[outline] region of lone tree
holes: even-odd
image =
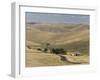
[[[50,45],[50,43],[46,43],[44,50],[44,52],[48,52]]]
[[[46,47],[49,48],[50,47],[50,43],[46,43]]]

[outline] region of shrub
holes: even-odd
[[[44,48],[44,49],[45,54],[48,50],[48,48]]]

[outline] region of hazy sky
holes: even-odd
[[[36,23],[66,23],[79,24],[89,24],[89,15],[83,15],[69,14],[57,14],[43,13],[33,13],[27,12],[26,15],[26,22],[29,23],[31,22]]]

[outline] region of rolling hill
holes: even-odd
[[[76,45],[79,49],[79,46],[82,46],[87,48],[89,45],[89,25],[79,24],[27,24],[26,31],[26,37],[27,41],[28,41],[40,44],[47,43],[49,43],[53,46],[65,46],[65,44],[67,48],[72,46],[74,48]]]
[[[78,50],[80,50],[81,51],[83,55],[78,57],[79,56],[75,56],[63,55],[70,60],[72,62],[81,62],[81,64],[85,64],[84,63],[88,64],[89,62],[89,25],[83,24],[53,24],[41,23],[39,23],[35,24],[26,24],[26,67],[43,66],[50,66],[69,65],[73,63],[65,62],[61,61],[61,58],[57,55],[49,53],[51,52],[47,53],[44,53],[44,52],[40,50],[40,51],[36,49],[43,49],[45,47],[46,43],[49,43],[52,48],[63,48],[67,51],[70,52],[74,52]]]

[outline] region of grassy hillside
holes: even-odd
[[[79,64],[88,64],[89,63],[88,60],[89,62],[89,57],[85,55],[83,56],[77,57],[79,56],[75,56],[63,55],[67,58],[65,59],[68,59],[68,61],[63,61],[60,59],[62,58],[57,55],[48,53],[49,54],[35,52],[31,53],[33,52],[29,52],[26,56],[26,67],[35,67],[39,66],[37,67],[44,66],[59,66],[68,65],[72,65],[73,64],[74,65],[78,63]]]
[[[50,43],[52,47],[53,46],[56,46],[54,45],[59,46],[63,46],[69,49],[72,48],[76,48],[74,49],[78,48],[82,48],[83,47],[84,49],[88,49],[89,43],[89,27],[88,25],[78,24],[73,25],[75,24],[32,24],[34,25],[30,24],[30,26],[28,23],[26,30],[26,37],[27,41],[29,41],[40,44],[40,45],[44,43],[44,44],[46,43]]]

